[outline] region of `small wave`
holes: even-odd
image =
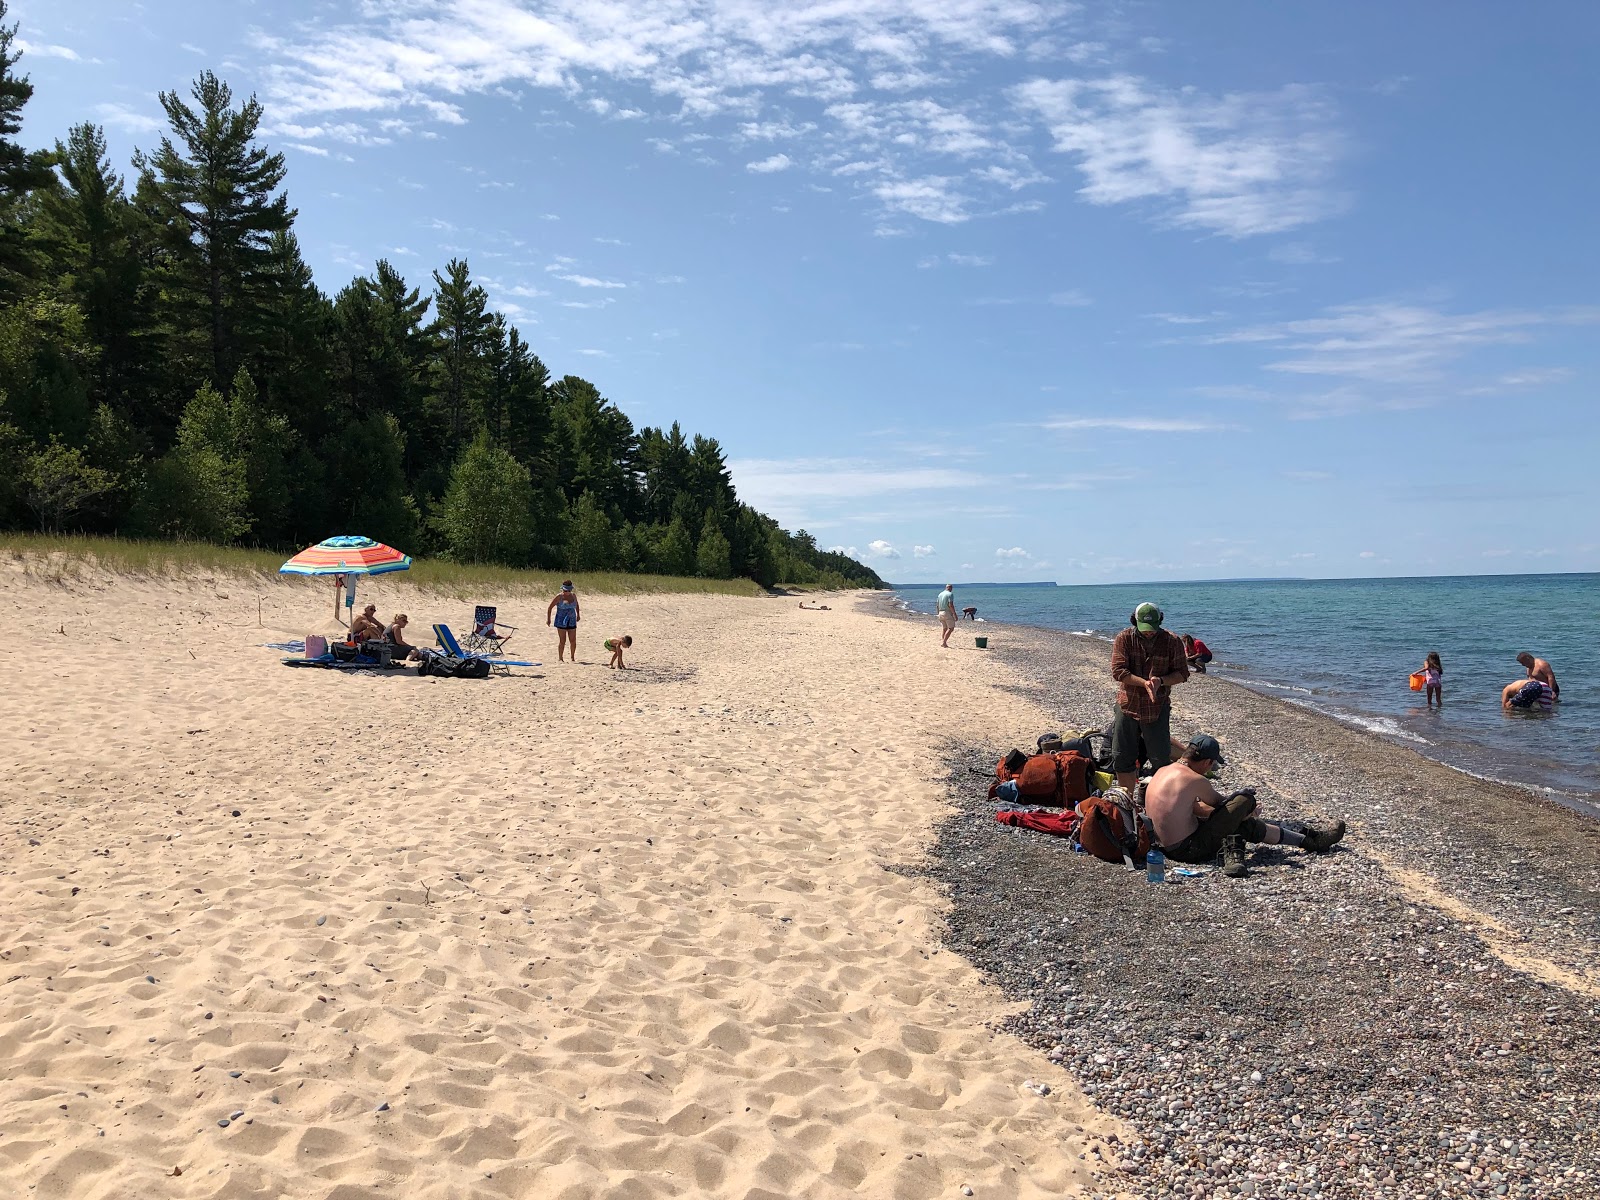
[[[1309,695],[1318,694],[1316,689],[1294,685],[1274,683],[1266,680],[1255,679],[1248,682],[1253,686],[1257,686]]]
[[[1433,745],[1429,740],[1404,728],[1391,718],[1379,716],[1366,716],[1292,697],[1286,697],[1285,702],[1326,714],[1341,722],[1379,735],[1393,737],[1425,745]]]

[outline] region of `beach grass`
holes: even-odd
[[[136,577],[175,578],[205,574],[244,577],[275,577],[286,556],[281,552],[196,542],[147,541],[105,537],[0,532],[0,559],[12,561],[28,574],[61,582],[95,570]],[[404,576],[407,583],[431,593],[464,600],[480,599],[485,596],[552,595],[563,579],[571,578],[580,593],[619,595],[658,593],[758,596],[768,594],[759,584],[747,579],[724,580],[611,572],[565,573],[417,558]]]

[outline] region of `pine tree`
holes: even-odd
[[[480,435],[469,447],[454,470],[442,504],[439,520],[453,557],[462,562],[496,562],[519,566],[527,564],[532,535],[530,520],[532,489],[528,471],[504,450],[491,445],[486,435]]]
[[[696,573],[703,578],[725,579],[730,577],[730,548],[728,540],[710,514],[708,513],[696,554]]]
[[[567,564],[571,569],[579,571],[612,570],[617,564],[617,551],[612,523],[593,495],[585,491],[574,506],[567,549]]]
[[[192,108],[174,91],[159,95],[176,141],[164,136],[155,154],[134,156],[141,173],[140,194],[165,232],[169,260],[166,281],[176,301],[170,314],[178,344],[199,354],[205,372],[215,381],[227,380],[245,356],[250,339],[259,332],[270,288],[271,237],[289,229],[296,214],[278,191],[286,171],[283,154],[271,153],[254,141],[263,111],[254,96],[235,110],[229,86],[207,70],[195,81],[191,94],[199,109]]]
[[[481,423],[490,376],[485,355],[488,348],[492,319],[487,310],[488,296],[482,287],[472,283],[467,261],[452,259],[445,275],[434,272],[436,318],[430,330],[437,344],[433,381],[436,410],[442,415],[446,431],[446,458],[453,459],[473,425]]]
[[[10,299],[21,293],[24,278],[32,273],[26,252],[24,234],[19,224],[19,208],[31,192],[52,186],[51,154],[41,151],[27,152],[15,139],[21,129],[23,109],[33,94],[33,87],[27,76],[14,72],[21,53],[12,45],[18,26],[3,24],[8,10],[4,0],[0,0],[0,294]]]

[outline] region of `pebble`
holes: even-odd
[[[1213,678],[1181,691],[1173,731],[1213,730],[1232,752],[1224,787],[1256,785],[1267,811],[1298,820],[1343,816],[1353,828],[1345,849],[1315,857],[1288,848],[1253,847],[1242,880],[1208,872],[1171,895],[1134,874],[1076,855],[1065,840],[999,825],[983,790],[1007,744],[960,748],[948,758],[956,815],[942,828],[930,874],[952,898],[945,941],[1029,1009],[1000,1024],[1072,1073],[1096,1106],[1124,1121],[1133,1136],[1112,1147],[1118,1170],[1092,1197],[1316,1197],[1449,1200],[1466,1196],[1600,1196],[1600,1142],[1586,1134],[1588,1100],[1600,1087],[1600,1002],[1511,972],[1466,925],[1404,897],[1365,846],[1404,847],[1411,864],[1515,931],[1521,948],[1577,969],[1600,959],[1600,928],[1559,911],[1597,888],[1588,857],[1562,852],[1505,854],[1492,825],[1451,824],[1448,837],[1417,815],[1426,806],[1442,822],[1470,779],[1433,799],[1439,767]],[[1056,728],[1098,728],[1110,703],[1102,645],[1034,632],[1042,653],[1000,650],[1034,685]]]
[[[390,1106],[388,1101],[381,1102],[376,1108],[374,1112],[386,1112],[390,1110]]]
[[[315,922],[318,927],[325,925],[328,918],[324,915],[318,917]]]

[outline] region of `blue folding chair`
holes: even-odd
[[[448,625],[437,622],[432,627],[438,645],[445,654],[456,659],[480,659],[488,663],[490,673],[509,674],[509,667],[534,667],[542,665],[541,663],[514,660],[472,652],[464,648]]]

